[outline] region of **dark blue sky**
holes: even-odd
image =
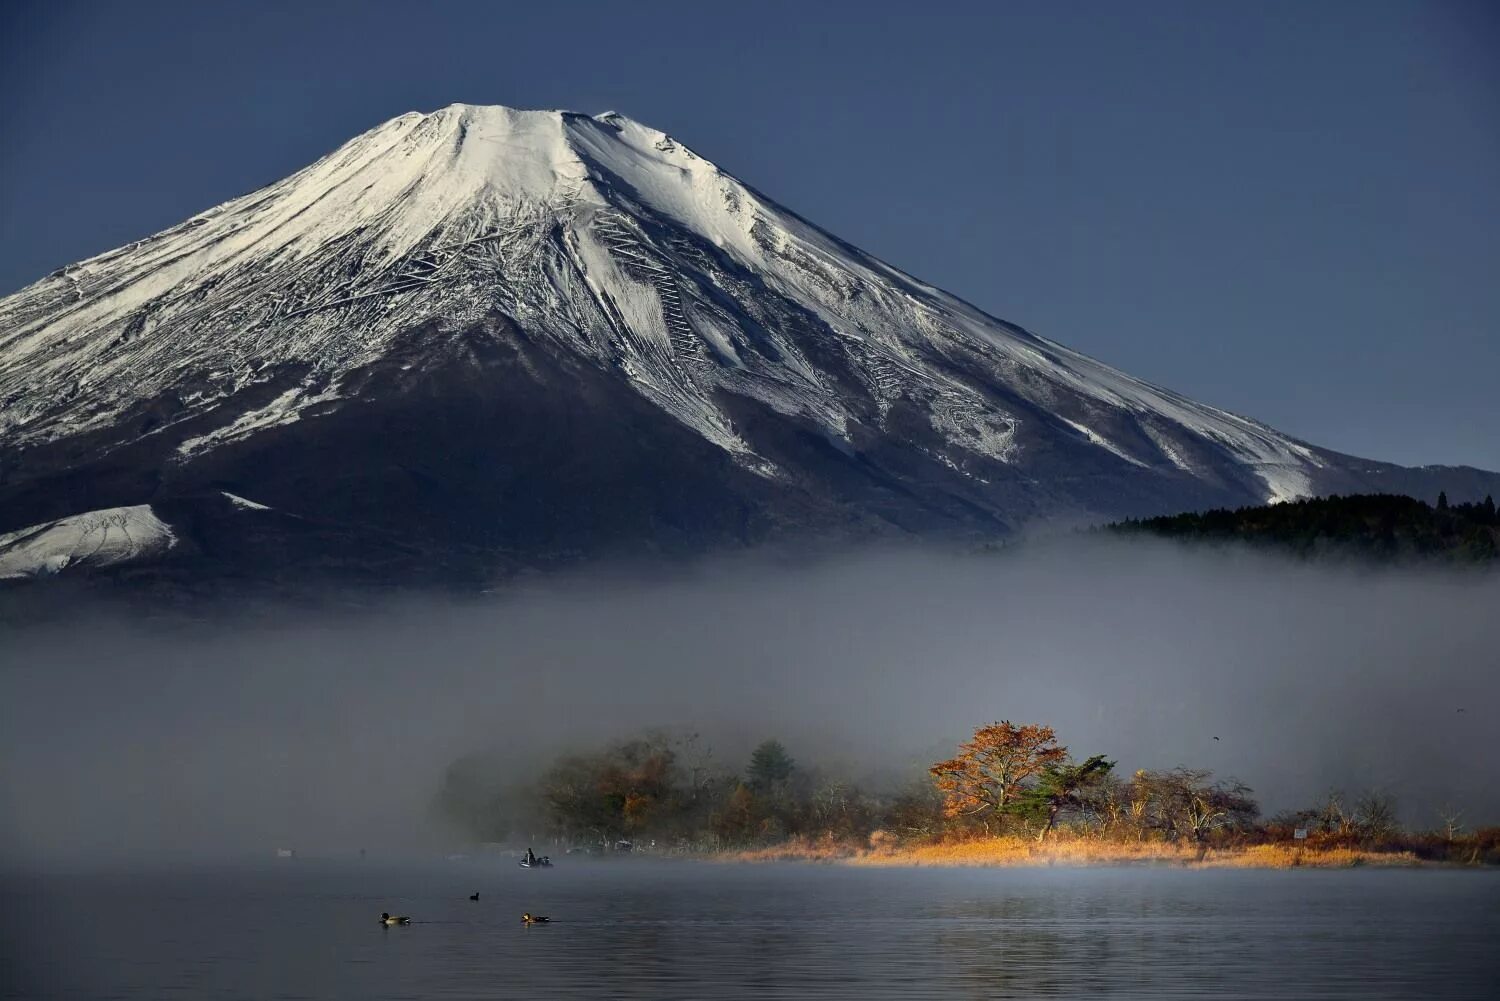
[[[430,110],[455,101],[624,113],[669,132],[752,185],[851,242],[990,311],[1145,378],[1333,448],[1408,463],[1463,462],[1500,470],[1500,4],[1486,2],[1026,3],[610,3],[606,4],[21,2],[0,3],[0,294],[13,291],[59,266],[149,234],[299,168],[358,132],[408,110]]]

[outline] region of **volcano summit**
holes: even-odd
[[[978,310],[835,239],[663,134],[624,117],[456,105],[393,118],[283,181],[223,204],[162,233],[63,269],[0,302],[0,578],[70,570],[245,577],[487,581],[519,567],[624,553],[683,554],[780,540],[896,536],[996,537],[1030,521],[1099,519],[1348,491],[1500,493],[1500,475],[1462,468],[1408,469],[1334,453],[1140,381]],[[149,541],[108,537],[147,524]]]

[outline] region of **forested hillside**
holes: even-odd
[[[1397,562],[1437,562],[1459,564],[1493,564],[1500,555],[1500,521],[1493,498],[1488,496],[1481,502],[1452,504],[1440,493],[1435,506],[1409,496],[1378,494],[1323,497],[1273,505],[1214,510],[1115,523],[1106,530],[1123,534],[1147,534],[1186,540],[1243,542],[1253,546],[1289,551],[1308,558],[1351,557]]]

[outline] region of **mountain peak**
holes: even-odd
[[[634,120],[614,109],[591,115],[585,112],[568,109],[525,109],[502,105],[491,105],[462,102],[455,102],[441,108],[428,112],[413,110],[395,118],[390,122],[398,122],[436,117],[478,120],[489,118],[511,119],[538,118],[548,118],[559,122],[568,119],[590,119],[603,123],[615,122],[637,124]]]
[[[460,104],[392,118],[282,181],[204,212],[167,231],[58,271],[0,303],[0,505],[0,532],[96,509],[130,507],[188,490],[256,497],[288,520],[320,508],[385,531],[470,532],[520,551],[537,545],[537,524],[550,525],[547,545],[570,550],[624,528],[606,508],[618,498],[642,538],[668,524],[748,536],[781,525],[893,526],[904,533],[934,524],[991,534],[1035,517],[1123,515],[1387,487],[1381,464],[1354,461],[1141,381],[998,319],[860,252],[785,210],[665,134],[623,116]]]

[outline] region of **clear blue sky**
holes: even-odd
[[[1500,470],[1500,5],[1492,2],[886,3],[528,3],[24,2],[0,2],[0,293],[9,293],[64,264],[136,239],[288,173],[385,118],[458,101],[624,113],[669,132],[752,185],[851,242],[990,311],[1138,375],[1333,448],[1406,463],[1469,463]]]

